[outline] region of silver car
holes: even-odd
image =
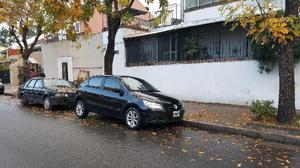
[[[2,79],[0,79],[0,94],[4,94],[4,84],[2,83]]]

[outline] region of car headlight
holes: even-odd
[[[59,93],[55,94],[55,97],[68,97],[70,95],[63,93]]]
[[[160,104],[154,102],[146,101],[148,100],[143,100],[143,102],[145,105],[147,107],[153,110],[164,110],[163,106]]]

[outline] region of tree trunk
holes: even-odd
[[[281,46],[280,54],[279,59],[279,76],[280,80],[279,85],[280,83],[279,98],[278,111],[277,122],[285,124],[294,122],[294,118],[296,114],[295,107],[295,88],[294,65],[295,63],[294,58],[293,47],[294,43],[292,42],[288,42],[288,44],[284,45]],[[299,0],[286,0],[286,4],[285,15],[288,16],[297,16],[298,14]]]
[[[113,61],[115,53],[115,39],[116,35],[121,23],[121,16],[115,15],[113,16],[107,16],[108,28],[108,43],[104,59],[105,59],[105,66],[104,70],[106,75],[112,75],[113,65]]]
[[[293,122],[295,114],[296,114],[295,107],[295,88],[294,67],[294,59],[293,48],[293,44],[291,41],[290,43],[286,45],[281,47],[279,58],[279,76],[280,84],[279,97],[278,112],[277,121],[284,124]]]

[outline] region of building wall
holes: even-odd
[[[93,15],[88,22],[89,28],[90,28],[92,33],[97,33],[102,32],[104,28],[107,28],[107,19],[106,15],[103,14],[98,12],[97,10],[94,10],[94,14]],[[135,1],[132,6],[133,9],[137,9],[138,10],[147,12],[147,10],[139,0],[135,0]],[[141,19],[145,20],[149,20],[152,19],[152,15],[149,13],[144,14],[146,15],[140,15],[136,17]],[[80,24],[80,33],[84,32],[86,28],[83,21],[81,21]]]
[[[44,63],[44,70],[46,77],[53,78],[58,78],[61,76],[61,72],[59,71],[58,64],[60,60],[64,60],[63,57],[70,58],[72,65],[72,71],[68,74],[73,76],[68,79],[72,81],[72,77],[75,81],[77,78],[79,70],[86,70],[90,72],[90,75],[98,75],[103,74],[104,56],[104,52],[102,42],[102,33],[97,33],[99,34],[94,34],[87,38],[82,36],[76,42],[72,42],[67,40],[63,40],[54,42],[44,43],[42,45],[42,50]]]
[[[225,20],[225,18],[219,10],[222,5],[215,5],[217,6],[206,7],[200,8],[196,10],[189,11],[185,11],[184,14],[184,23],[194,23],[206,21],[208,22],[219,21]],[[271,0],[275,5],[277,7],[284,9],[284,0]],[[255,2],[251,0],[248,0],[248,3],[251,4],[255,4]],[[231,4],[235,6],[235,2]]]
[[[117,38],[116,50],[120,51],[115,57],[113,65],[113,73],[116,75],[129,75],[142,78],[150,82],[161,91],[172,96],[174,96],[182,100],[186,100],[206,102],[221,103],[245,105],[256,99],[274,100],[277,105],[278,98],[279,82],[277,69],[268,74],[265,73],[261,74],[258,70],[258,63],[254,61],[217,62],[211,63],[179,64],[161,65],[147,66],[125,67],[126,59],[124,43],[122,38]],[[300,109],[300,67],[299,63],[296,67],[296,105],[297,109]],[[121,29],[118,33],[118,37],[125,31]]]

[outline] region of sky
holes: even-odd
[[[146,6],[149,7],[149,11],[152,13],[153,13],[159,10],[159,0],[154,0],[154,3],[147,5],[146,1],[144,0],[138,0]],[[176,4],[174,3],[178,4],[178,8],[177,10],[179,15],[180,11],[180,6],[181,0],[168,0],[170,6],[170,4]]]

